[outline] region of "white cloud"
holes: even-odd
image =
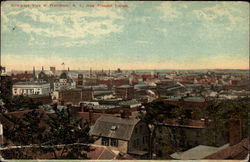
[[[159,7],[156,8],[160,11],[161,11],[162,14],[161,18],[168,21],[174,20],[174,19],[179,17],[182,16],[182,13],[175,8],[173,4],[175,4],[175,2],[161,2]]]
[[[225,3],[218,3],[212,7],[208,7],[197,10],[193,10],[192,12],[199,20],[203,22],[204,27],[208,29],[220,29],[222,33],[223,32],[230,31],[237,29],[241,29],[239,30],[246,29],[248,30],[249,19],[249,15],[245,12],[247,11],[240,7],[234,5],[239,5],[236,3],[230,3],[223,2]],[[221,30],[223,29],[224,31]]]
[[[44,12],[44,11],[37,8],[26,8],[18,10],[7,12],[2,11],[3,25],[4,30],[8,29],[9,24],[12,23],[16,25],[20,29],[24,32],[28,34],[33,34],[44,37],[52,38],[63,37],[69,39],[70,43],[65,43],[73,45],[71,42],[78,41],[75,44],[81,45],[81,43],[95,42],[97,41],[86,41],[86,38],[91,36],[96,38],[96,40],[100,40],[100,37],[113,33],[122,31],[123,27],[124,26],[116,24],[116,20],[122,20],[123,18],[118,12],[110,9],[102,8],[96,8],[90,11],[90,12],[78,10],[60,11],[56,12],[52,10]],[[25,19],[30,18],[30,21],[24,21],[24,15],[26,16]]]

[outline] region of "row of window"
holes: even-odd
[[[107,146],[111,145],[110,146],[118,147],[118,140],[116,139],[111,139],[113,138],[110,139],[106,137],[102,137],[102,145]]]

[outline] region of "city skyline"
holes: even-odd
[[[67,2],[63,1],[61,2],[4,2],[1,6],[1,65],[6,66],[7,70],[32,70],[34,65],[38,71],[42,66],[48,68],[54,66],[61,71],[63,62],[71,69],[89,70],[90,66],[94,70],[109,69],[114,70],[118,68],[125,69],[227,69],[249,69],[249,7],[248,3],[240,2]],[[47,7],[51,4],[57,4],[66,5],[69,7]],[[29,7],[18,7],[13,4],[29,5]],[[98,4],[109,5],[114,5],[111,7],[104,7],[98,6]],[[115,4],[128,5],[124,7],[115,7]],[[93,7],[87,7],[87,5],[96,5]],[[38,5],[35,8],[32,4]],[[44,5],[49,5],[46,7],[41,7]]]

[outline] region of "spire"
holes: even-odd
[[[44,67],[42,65],[42,71],[44,71]]]
[[[90,78],[92,78],[92,68],[90,68]]]
[[[70,69],[68,66],[68,71],[69,73]]]
[[[33,79],[35,80],[36,79],[35,68],[33,65]]]

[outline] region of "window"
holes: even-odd
[[[137,128],[135,128],[135,133],[137,133]]]
[[[105,137],[102,137],[102,145],[109,146],[109,138]]]
[[[142,125],[140,125],[140,127],[139,132],[142,133]]]
[[[133,147],[136,147],[136,140],[133,140]]]
[[[113,131],[115,131],[117,128],[117,126],[112,126],[111,129]]]
[[[111,139],[111,146],[119,147],[118,146],[118,140],[116,139]]]

